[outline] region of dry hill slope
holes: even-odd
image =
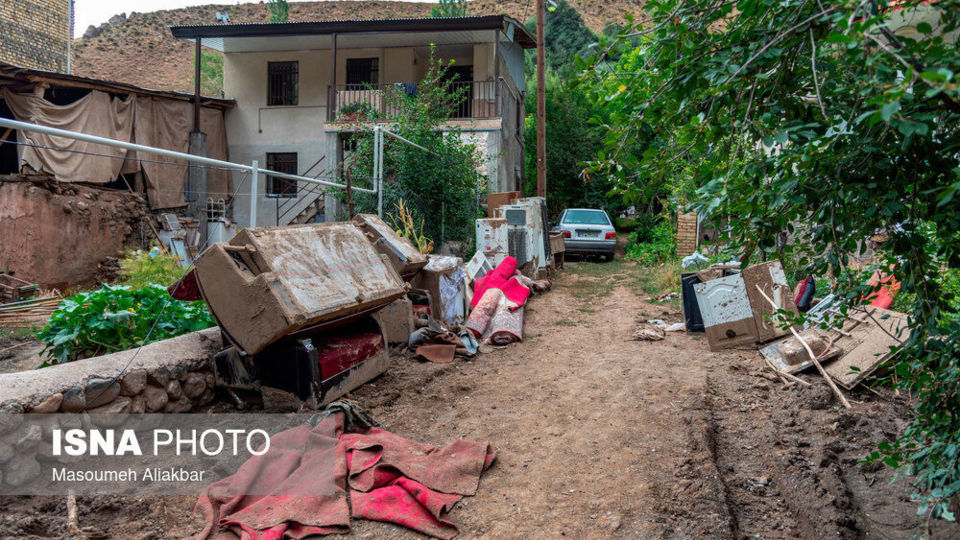
[[[150,88],[191,92],[193,59],[191,43],[173,39],[167,26],[186,24],[216,24],[215,12],[228,13],[232,23],[269,21],[269,10],[266,3],[226,5],[209,5],[147,13],[134,13],[106,27],[99,36],[75,40],[73,63],[74,74],[125,82]],[[290,21],[423,17],[429,14],[430,4],[389,1],[352,1],[298,2],[290,3]],[[589,26],[598,32],[608,21],[622,21],[625,13],[640,14],[643,0],[569,0],[581,13]],[[534,16],[533,0],[474,0],[469,3],[471,13],[475,15],[504,13],[523,20]]]

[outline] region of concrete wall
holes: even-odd
[[[17,277],[40,284],[45,287],[62,287],[92,282],[96,276],[98,264],[106,258],[116,256],[127,244],[139,242],[139,224],[144,211],[144,202],[140,196],[124,192],[108,191],[74,184],[59,187],[59,192],[42,184],[24,181],[0,181],[0,270],[13,271]]]
[[[23,67],[59,72],[67,72],[70,40],[72,36],[71,0],[1,0],[0,5],[0,61]]]
[[[327,170],[331,174],[336,170],[339,133],[335,126],[327,125],[328,89],[331,68],[329,50],[245,53],[224,54],[224,93],[237,101],[237,107],[225,113],[230,160],[245,163],[258,160],[261,167],[266,167],[266,154],[274,152],[297,152],[298,168],[301,174],[320,159],[325,159],[309,173],[312,177]],[[523,141],[500,134],[500,120],[479,120],[453,123],[480,143],[480,150],[491,159],[488,168],[491,192],[514,189],[516,177],[513,164],[519,160],[522,170]],[[389,48],[337,49],[337,84],[346,81],[346,62],[348,58],[379,58],[380,83],[419,81],[425,76],[429,60],[429,49],[426,44],[420,47]],[[273,61],[299,61],[299,93],[297,106],[267,106],[267,63]],[[494,72],[492,44],[476,44],[467,49],[460,47],[446,51],[438,46],[438,55],[445,60],[454,60],[457,65],[474,65],[474,80],[493,80]],[[256,198],[258,226],[271,226],[277,224],[277,205],[287,200],[266,196],[266,179],[261,175]],[[249,225],[251,185],[247,177],[233,206],[233,217],[241,226]],[[340,205],[331,196],[326,198],[327,220],[336,219]],[[242,174],[234,173],[234,186],[242,179]],[[508,70],[501,65],[501,75]],[[310,196],[304,191],[300,197]]]

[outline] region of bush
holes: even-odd
[[[74,295],[64,300],[50,319],[47,326],[35,336],[47,344],[42,353],[48,357],[45,365],[66,362],[97,355],[125,350],[156,341],[211,327],[214,323],[203,302],[184,302],[170,298],[165,288],[158,285],[150,285],[137,289],[124,286],[103,285],[99,290]]]
[[[172,284],[182,276],[184,271],[177,258],[170,254],[157,252],[155,247],[151,252],[145,252],[141,250],[128,250],[120,260],[121,274],[120,284],[138,289],[153,284],[165,286]]]
[[[626,249],[626,258],[636,261],[646,266],[651,266],[659,264],[675,259],[676,247],[672,225],[669,221],[663,220],[652,229],[649,241],[643,242],[639,240],[641,231],[638,230],[630,234],[630,241]]]
[[[624,218],[617,218],[615,222],[617,230],[623,232],[636,232],[636,243],[643,243],[651,242],[653,239],[653,232],[660,218],[658,216],[647,214],[637,214],[634,218],[630,219]]]

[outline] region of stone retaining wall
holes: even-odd
[[[138,354],[135,349],[24,372],[0,374],[0,429],[4,418],[17,413],[72,413],[85,409],[91,413],[184,413],[211,402],[214,397],[213,355],[222,347],[220,332],[216,327],[145,345]],[[124,370],[135,354],[131,364]],[[118,380],[113,379],[122,373]]]

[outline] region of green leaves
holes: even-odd
[[[940,0],[934,8],[918,0],[897,3],[897,17],[871,3],[739,0],[734,11],[695,8],[680,0],[647,1],[650,20],[641,43],[627,45],[619,64],[597,55],[582,77],[611,112],[606,116],[603,158],[593,162],[592,174],[610,174],[624,193],[639,195],[683,182],[693,186],[692,203],[708,219],[729,224],[722,239],[730,249],[780,258],[802,270],[839,277],[838,296],[858,303],[863,279],[847,269],[850,254],[879,231],[889,236],[877,266],[893,269],[902,286],[898,307],[911,314],[911,339],[903,346],[893,380],[919,398],[916,418],[897,443],[881,447],[874,457],[894,467],[910,466],[925,510],[935,517],[949,517],[944,500],[960,491],[960,416],[945,412],[960,410],[960,300],[960,232],[960,207],[957,203],[960,174],[960,53],[953,30],[960,27],[960,0]],[[937,10],[938,24],[917,18],[916,33],[897,28],[902,15],[919,8]],[[637,73],[629,91],[617,90],[621,73]],[[784,243],[778,238],[792,228],[803,242]],[[623,33],[641,30],[630,26]]]
[[[145,343],[161,340],[210,327],[215,325],[203,302],[183,302],[170,298],[165,288],[159,285],[151,285],[138,289],[121,286],[103,285],[99,290],[87,293],[81,293],[64,300],[50,319],[47,326],[37,334],[37,338],[46,343],[44,351],[48,363],[59,363],[129,349]],[[150,332],[156,320],[156,327]]]

